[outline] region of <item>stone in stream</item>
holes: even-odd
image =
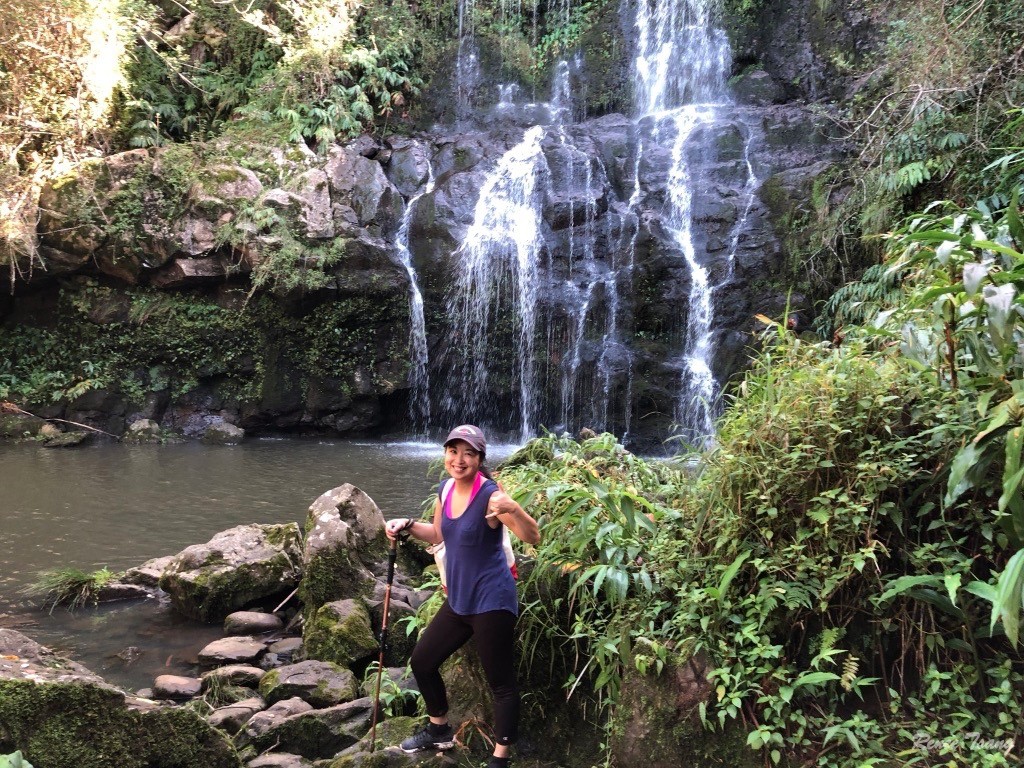
[[[303,645],[302,639],[298,637],[288,637],[277,641],[268,646],[268,654],[275,654],[284,663],[288,663],[293,658],[298,656],[301,652]]]
[[[236,733],[255,715],[265,709],[266,703],[261,697],[252,697],[216,709],[206,719],[213,726],[232,734]]]
[[[134,584],[146,587],[158,588],[160,578],[166,569],[174,561],[174,556],[166,556],[145,561],[142,565],[130,568],[121,576],[121,583]]]
[[[216,422],[207,427],[200,439],[202,443],[209,445],[234,445],[242,442],[245,436],[245,431],[241,428],[227,422]]]
[[[199,663],[210,666],[226,664],[234,664],[250,662],[256,660],[265,650],[264,643],[249,637],[230,637],[212,642],[199,651],[198,656]]]
[[[189,546],[173,558],[160,576],[159,585],[170,597],[175,608],[188,617],[209,623],[222,620],[231,613],[262,599],[286,594],[297,585],[302,572],[301,534],[296,523],[275,525],[241,525],[218,533],[208,543]]]
[[[237,611],[227,616],[224,625],[224,632],[228,635],[253,635],[277,631],[283,628],[282,620],[276,614],[253,611]]]
[[[155,678],[152,690],[155,698],[177,700],[182,701],[192,699],[202,691],[202,681],[198,678],[173,675],[160,675]]]
[[[306,768],[313,765],[310,761],[298,755],[286,753],[266,753],[247,763],[247,768]]]
[[[265,670],[254,666],[242,664],[230,664],[206,672],[201,675],[204,691],[215,685],[231,685],[255,688],[265,674]]]
[[[354,700],[358,694],[358,683],[355,676],[350,670],[333,663],[313,660],[309,660],[277,668],[267,673],[260,681],[259,692],[269,702],[275,703],[288,698],[299,697],[315,707],[327,707]]]
[[[246,738],[252,739],[260,736],[265,733],[276,724],[291,716],[313,710],[312,706],[298,697],[277,702],[266,709],[253,715],[245,725]]]
[[[383,575],[383,565],[387,560],[387,548],[383,514],[369,496],[351,484],[345,484],[321,494],[309,508],[305,525],[306,533],[303,550],[303,577],[299,592],[307,620],[325,603],[345,598],[369,597],[374,594],[378,576]]]

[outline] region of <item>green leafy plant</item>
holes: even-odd
[[[380,677],[379,705],[384,718],[404,716],[421,716],[425,714],[423,699],[417,690],[407,687],[402,687],[399,682],[393,679],[386,671]],[[379,663],[375,661],[368,665],[363,675],[362,690],[372,696],[376,690],[379,667]]]

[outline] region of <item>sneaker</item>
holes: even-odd
[[[499,758],[491,756],[486,764],[485,768],[508,768],[511,764],[511,758]]]
[[[439,733],[431,732],[430,724],[400,744],[400,748],[407,753],[412,753],[429,750],[446,750],[451,748],[455,745],[454,732],[450,724],[446,724]]]

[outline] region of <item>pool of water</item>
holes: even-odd
[[[43,612],[24,596],[24,590],[43,571],[68,565],[89,571],[104,567],[119,571],[209,540],[215,533],[239,524],[304,522],[307,507],[324,491],[349,482],[372,497],[386,517],[418,515],[441,471],[441,449],[436,443],[259,439],[236,446],[101,444],[70,449],[51,449],[21,444],[0,447],[0,626],[17,629],[38,642],[66,653],[117,685],[132,689],[149,686],[156,674],[193,674],[198,650],[221,635],[220,629],[183,620],[167,605],[156,600],[112,604],[69,612],[62,608]],[[488,450],[492,462],[509,453],[515,446],[495,446]]]

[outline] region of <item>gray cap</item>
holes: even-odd
[[[476,426],[467,424],[456,427],[449,434],[444,443],[446,447],[451,443],[455,441],[460,440],[466,443],[481,454],[486,454],[486,440],[484,434],[480,428]]]

